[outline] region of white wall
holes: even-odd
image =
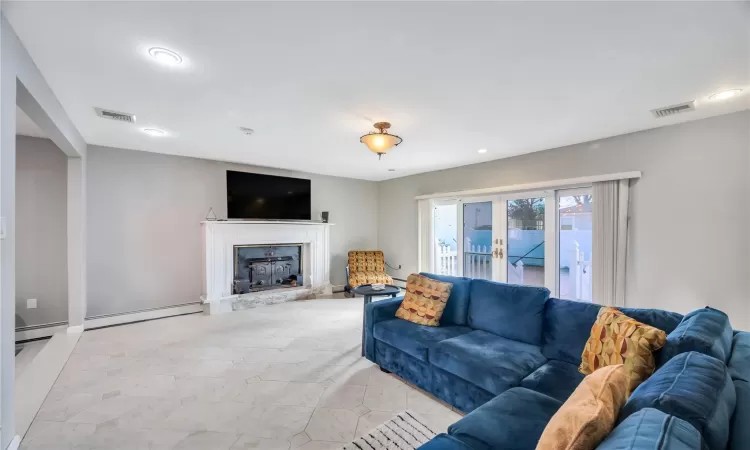
[[[42,325],[57,322],[68,322],[67,227],[67,157],[51,140],[18,136],[16,143],[17,154],[16,195],[17,206],[16,215],[16,326]],[[26,301],[30,297],[38,300],[38,309],[27,309]]]
[[[330,211],[331,231],[331,280],[334,285],[345,285],[346,254],[351,249],[377,249],[377,184],[373,182],[309,174],[128,150],[89,146],[87,158],[87,242],[88,294],[87,317],[197,302],[201,293],[201,253],[199,224],[212,206],[219,218],[227,218],[225,172],[229,169],[312,179],[312,218],[319,218],[322,211]]]
[[[750,329],[750,240],[748,234],[750,215],[746,206],[750,192],[750,112],[746,111],[688,123],[609,138],[603,140],[473,165],[401,178],[379,183],[379,246],[394,264],[404,264],[400,276],[406,276],[417,268],[417,206],[414,196],[418,195],[638,170],[643,172],[642,178],[632,183],[627,278],[627,306],[654,307],[683,312],[710,305],[728,312],[735,328]]]

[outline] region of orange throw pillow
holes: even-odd
[[[628,372],[623,364],[608,366],[600,369],[585,378],[552,418],[544,430],[536,448],[538,450],[590,450],[595,449],[614,427],[620,410],[627,400],[629,380]]]
[[[583,352],[579,371],[587,376],[601,367],[617,364],[625,364],[630,380],[629,392],[633,391],[637,386],[648,378],[655,371],[655,361],[653,353],[664,346],[666,339],[666,332],[639,322],[627,316],[617,309],[609,307],[602,307],[599,312]]]
[[[407,280],[406,293],[404,299],[396,313],[396,317],[422,325],[433,326],[439,326],[439,321],[445,308],[452,287],[452,283],[438,281],[418,274],[410,274]]]

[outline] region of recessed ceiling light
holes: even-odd
[[[143,128],[142,131],[147,134],[154,137],[161,137],[167,135],[166,131],[160,129],[152,128]]]
[[[709,97],[712,100],[726,100],[734,97],[738,95],[742,92],[742,89],[729,89],[731,90],[727,90],[717,93],[714,94]]]
[[[478,153],[483,154],[487,152],[488,151],[487,148],[480,148],[479,150],[478,148]]]
[[[183,60],[181,56],[177,53],[171,50],[164,48],[157,47],[153,47],[148,50],[149,55],[155,59],[159,62],[166,65],[172,65],[172,66],[181,64]]]

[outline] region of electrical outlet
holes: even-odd
[[[37,307],[37,299],[27,299],[27,309],[36,309]]]

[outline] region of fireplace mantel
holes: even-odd
[[[303,286],[311,289],[313,294],[331,294],[330,273],[330,245],[329,240],[331,223],[305,221],[259,221],[229,220],[227,221],[201,221],[203,257],[204,264],[202,269],[203,291],[201,298],[204,304],[218,305],[221,301],[233,298],[232,287],[234,272],[234,245],[302,244],[302,258]],[[221,308],[209,308],[210,312]]]

